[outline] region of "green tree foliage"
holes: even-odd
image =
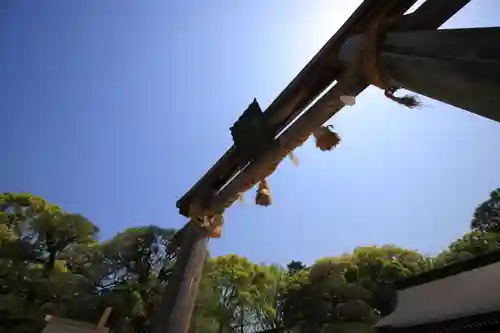
[[[205,279],[202,284],[200,293],[204,303],[198,305],[201,320],[207,320],[210,316],[217,332],[244,332],[245,328],[249,326],[262,329],[272,327],[275,316],[275,310],[273,304],[279,276],[283,275],[281,271],[273,266],[257,265],[250,262],[247,258],[234,255],[229,255],[210,259],[205,270]]]
[[[471,228],[474,230],[486,232],[493,232],[500,233],[500,187],[490,193],[490,197],[478,206],[475,211],[471,223]]]
[[[43,325],[43,315],[44,309],[50,309],[55,311],[72,288],[77,283],[66,270],[63,262],[57,261],[57,256],[66,249],[74,245],[87,243],[94,240],[98,230],[93,224],[79,215],[63,213],[60,208],[47,202],[43,198],[31,196],[30,194],[17,194],[7,193],[0,196],[0,281],[3,287],[0,293],[0,304],[17,304],[17,306],[9,306],[1,310],[0,321],[0,326],[10,331],[25,331],[35,330]]]
[[[500,234],[490,232],[472,231],[467,233],[462,237],[453,242],[449,247],[435,258],[435,266],[440,267],[456,262],[473,258],[477,256],[485,254],[492,251],[500,249]]]
[[[96,322],[106,306],[113,306],[113,314],[109,321],[115,332],[121,332],[124,327],[132,328],[134,332],[147,332],[148,320],[160,298],[163,288],[167,281],[174,259],[166,250],[174,230],[150,226],[128,229],[105,242],[98,244],[97,239],[99,229],[83,216],[67,212],[41,198],[26,194],[7,193],[0,196],[0,305],[0,331],[19,332],[39,332],[44,325],[44,314],[52,314],[79,320]]]
[[[305,265],[300,261],[292,261],[286,266],[288,275],[294,275],[299,272],[307,269],[307,266]]]
[[[54,268],[56,257],[64,250],[71,246],[95,242],[99,229],[93,224],[81,215],[62,212],[58,206],[50,204],[42,198],[32,196],[28,194],[16,194],[8,193],[0,196],[0,211],[3,231],[10,235],[8,240],[4,238],[5,248],[10,255],[18,256],[18,259],[27,259],[44,263],[46,271],[50,272]]]
[[[376,292],[381,284],[385,283],[427,270],[429,268],[427,260],[420,253],[390,245],[381,247],[358,247],[350,254],[318,260],[309,270],[307,281],[302,280],[298,285],[290,291],[287,299],[284,324],[288,326],[302,325],[307,331],[320,332],[328,326],[330,330],[353,323],[357,328],[361,323],[370,328],[382,311],[377,308]]]
[[[170,272],[174,262],[174,257],[167,252],[167,247],[174,233],[173,229],[164,229],[152,226],[127,229],[101,244],[84,247],[75,247],[65,254],[66,265],[74,275],[78,275],[91,286],[94,295],[98,295],[95,307],[99,309],[99,316],[105,306],[113,306],[113,312],[110,322],[116,332],[120,332],[130,327],[134,332],[148,332],[150,324],[149,319],[160,300]],[[76,313],[67,313],[66,316],[75,317]],[[75,306],[80,302],[76,301]]]
[[[83,216],[65,211],[42,198],[26,194],[7,193],[0,196],[0,331],[38,333],[45,326],[44,315],[49,314],[96,323],[106,306],[114,307],[107,325],[116,333],[150,333],[150,319],[161,301],[176,257],[167,251],[175,230],[151,226],[129,228],[102,242],[97,239],[99,229]],[[190,329],[190,333],[251,333],[274,328],[300,326],[304,331],[313,333],[372,332],[373,322],[393,309],[390,283],[428,270],[471,258],[500,248],[500,234],[498,230],[498,190],[487,201],[479,206],[473,217],[472,230],[454,242],[435,258],[427,257],[417,252],[392,245],[359,247],[341,256],[323,258],[308,266],[299,261],[292,261],[284,267],[253,263],[244,257],[232,254],[208,259],[205,265]]]

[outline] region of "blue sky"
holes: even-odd
[[[175,203],[231,145],[229,128],[254,97],[266,108],[355,9],[360,1],[311,0],[241,1],[90,0],[82,1],[50,0],[3,0],[0,4],[0,100],[3,139],[0,169],[0,191],[30,192],[42,196],[69,211],[82,213],[101,227],[104,239],[129,226],[149,224],[180,228],[186,221],[176,210]],[[309,142],[295,152],[301,163],[297,169],[286,160],[269,180],[275,204],[267,209],[252,204],[254,192],[246,194],[246,205],[234,205],[226,214],[225,237],[211,242],[212,255],[238,253],[256,261],[283,263],[293,259],[310,263],[320,257],[338,255],[359,245],[393,243],[434,255],[467,230],[472,211],[500,182],[500,155],[492,147],[500,141],[500,124],[425,98],[425,107],[418,110],[406,110],[385,99],[381,91],[371,87],[358,98],[357,106],[345,109],[331,120],[343,137],[342,146],[332,153],[321,153]],[[449,28],[500,25],[500,4],[494,0],[475,0],[445,26]]]

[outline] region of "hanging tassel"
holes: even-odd
[[[316,140],[316,147],[323,151],[329,151],[336,147],[340,143],[341,139],[337,133],[332,130],[334,126],[330,125],[325,126],[321,126],[319,130],[315,131],[313,134]]]
[[[293,153],[295,152],[291,152],[288,156],[290,159],[293,165],[297,167],[299,163],[299,162],[295,154]]]
[[[272,199],[271,200],[270,189],[267,180],[264,179],[259,183],[256,196],[255,199],[255,203],[258,205],[263,206],[267,206],[271,205]]]
[[[405,95],[402,97],[398,97],[394,96],[395,92],[401,88],[397,88],[393,87],[394,88],[387,89],[384,91],[384,95],[388,98],[396,102],[409,108],[413,108],[421,106],[422,104],[421,102],[416,95]]]

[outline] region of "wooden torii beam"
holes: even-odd
[[[383,1],[377,0],[365,0],[342,26],[292,81],[279,95],[265,111],[266,122],[276,136],[295,119],[298,114],[338,77],[342,69],[340,65],[333,61],[345,40],[351,35],[362,32],[373,22],[376,16],[384,13],[390,16],[401,15],[414,4],[416,0]],[[215,193],[250,162],[242,159],[234,144],[195,185],[176,203],[181,215],[189,218],[189,210],[194,198],[198,199],[202,193]]]
[[[262,153],[251,159],[245,160],[244,155],[233,146],[214,166],[177,204],[182,215],[192,218],[190,222],[176,234],[172,243],[173,250],[177,250],[178,259],[164,297],[154,321],[154,333],[186,333],[189,327],[202,267],[206,257],[207,231],[200,227],[204,219],[189,213],[193,206],[202,207],[203,215],[220,214],[236,200],[238,193],[244,192],[273,172],[278,163],[307,139],[310,133],[320,126],[341,109],[344,105],[339,99],[341,95],[359,95],[369,84],[375,84],[385,89],[389,87],[408,89],[500,122],[500,112],[496,107],[500,102],[500,35],[499,28],[436,30],[471,0],[428,0],[412,14],[401,15],[417,1],[397,0],[365,0],[342,27],[271,105],[265,113],[265,119],[275,133],[275,138]],[[281,134],[278,134],[291,123],[309,103],[334,81],[338,82]],[[366,70],[368,65],[376,71],[375,75]]]
[[[338,78],[342,70],[342,64],[334,60],[344,42],[352,35],[363,32],[372,24],[378,15],[386,15],[390,17],[395,17],[405,13],[417,0],[382,1],[378,0],[365,0],[345,23],[273,102],[265,111],[266,121],[276,136],[296,118],[299,113],[303,110],[334,81]],[[216,193],[250,162],[241,159],[234,144],[214,165],[176,204],[181,215],[189,217],[189,208],[195,198],[199,198],[202,193]],[[390,29],[394,31],[400,31],[430,29],[436,29],[440,26],[471,0],[428,0],[413,13],[405,16]]]

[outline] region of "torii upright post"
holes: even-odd
[[[207,231],[191,221],[181,231],[177,233],[177,239],[174,240],[173,251],[176,251],[177,259],[168,283],[161,303],[153,319],[153,333],[187,333],[191,323],[191,319],[194,309],[203,267],[207,254]]]

